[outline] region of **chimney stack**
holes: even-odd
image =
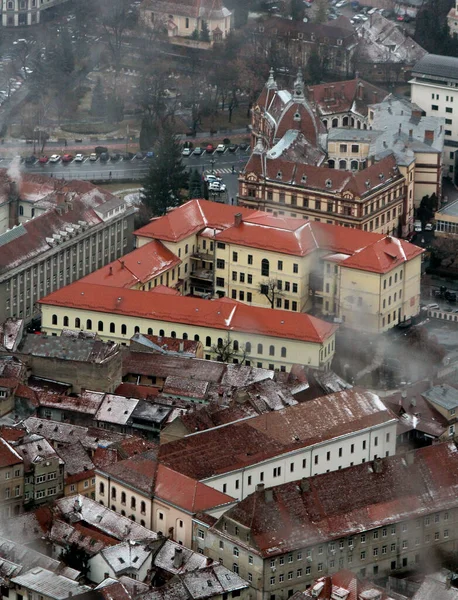
[[[264,492],[265,503],[271,503],[273,500],[273,493],[272,489],[266,489]]]
[[[173,561],[173,567],[176,569],[182,568],[181,567],[183,563],[183,549],[176,546]]]
[[[113,275],[113,268],[111,265],[109,268],[109,274],[110,276]]]
[[[125,268],[125,264],[124,261],[120,261],[121,263],[121,269],[124,269]]]
[[[424,137],[424,142],[427,143],[433,143],[434,141],[434,131],[432,130],[425,130]]]
[[[179,352],[184,352],[184,341],[180,341],[179,344]]]
[[[373,463],[374,472],[377,473],[381,473],[383,469],[382,459],[381,458],[378,458],[374,459],[374,465]]]
[[[239,227],[242,223],[243,219],[242,218],[242,214],[240,213],[236,213],[234,217],[234,223],[235,227]]]
[[[304,477],[303,477],[300,482],[300,489],[302,493],[309,492],[310,490],[310,484],[308,479]]]
[[[256,492],[263,492],[264,490],[264,484],[262,483],[256,485]]]
[[[209,566],[213,563],[213,559],[211,557],[207,557],[206,560],[206,565]]]
[[[415,451],[410,451],[406,453],[406,462],[409,466],[414,464],[415,460]]]

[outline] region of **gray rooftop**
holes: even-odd
[[[436,220],[440,219],[440,215],[458,216],[458,200],[456,201],[451,203],[443,207],[438,211],[437,211],[435,216]]]
[[[432,54],[427,54],[416,63],[412,70],[412,75],[415,77],[424,78],[442,79],[451,80],[451,79],[458,80],[458,58],[448,56],[444,56]]]
[[[447,384],[442,384],[433,387],[422,394],[423,397],[430,402],[438,405],[446,409],[446,410],[450,410],[458,408],[458,390],[454,388]]]
[[[88,586],[82,585],[72,580],[42,568],[35,568],[12,579],[13,583],[20,585],[27,589],[33,590],[39,594],[53,598],[57,600],[66,600],[70,595],[74,595],[91,590]]]
[[[328,133],[328,141],[345,141],[349,142],[353,141],[362,142],[371,142],[375,138],[382,132],[378,131],[374,131],[361,129],[336,128],[332,128]]]
[[[64,360],[97,363],[102,363],[107,359],[117,353],[120,345],[109,342],[102,342],[101,340],[87,339],[79,339],[71,337],[67,337],[38,335],[28,335],[24,339],[20,347],[20,352],[27,354],[32,354],[35,356],[55,358]]]

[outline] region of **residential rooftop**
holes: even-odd
[[[458,408],[458,390],[455,388],[447,384],[441,384],[431,388],[428,390],[422,393],[422,396],[431,403],[436,404],[449,411],[454,410]]]
[[[58,337],[42,335],[28,335],[24,337],[19,350],[22,354],[30,354],[34,356],[60,359],[75,362],[102,363],[114,356],[119,350],[119,345],[112,342],[105,342],[95,339],[77,339],[69,337]]]
[[[67,600],[69,596],[89,591],[90,587],[79,583],[68,578],[42,568],[36,568],[12,578],[12,582],[16,585],[21,586],[43,596],[57,600]]]
[[[425,54],[414,66],[412,70],[412,74],[414,78],[422,79],[426,80],[430,79],[444,82],[449,81],[458,81],[458,58],[433,54]]]

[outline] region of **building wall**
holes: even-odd
[[[80,494],[91,499],[95,499],[95,477],[93,473],[88,477],[73,483],[64,483],[64,496],[73,496],[77,494]]]
[[[134,210],[129,210],[119,213],[108,220],[85,230],[55,246],[38,256],[5,273],[0,274],[0,322],[10,317],[22,318],[28,321],[39,314],[37,303],[44,296],[92,272],[128,252],[132,249],[132,234],[134,222]]]
[[[455,160],[454,156],[456,149],[455,143],[458,138],[458,89],[441,82],[425,81],[414,77],[411,81],[411,98],[412,102],[419,105],[425,112],[427,116],[441,117],[445,119],[445,134],[443,160],[444,168],[444,175],[451,177],[454,172],[454,166]]]
[[[251,582],[252,591],[264,600],[284,599],[292,593],[303,589],[317,578],[335,573],[341,569],[348,569],[357,574],[369,577],[381,577],[414,567],[423,559],[429,563],[436,550],[453,551],[457,542],[457,508],[447,511],[440,511],[414,520],[396,521],[391,525],[366,531],[359,531],[351,535],[314,545],[292,548],[290,552],[263,559],[249,543],[249,530],[223,517],[216,527],[206,531],[204,553],[214,559],[220,559],[227,568],[237,567],[241,577]],[[234,534],[237,525],[238,535]]]
[[[173,15],[168,13],[159,13],[152,10],[142,9],[142,15],[143,19],[146,24],[151,27],[156,27],[158,23],[163,23],[164,27],[170,19],[177,26],[176,29],[168,31],[170,36],[190,37],[195,30],[201,32],[204,20],[208,27],[210,34],[210,39],[212,39],[212,31],[218,27],[223,32],[223,37],[227,36],[231,29],[231,15],[223,18],[211,19],[206,20],[199,17],[182,16],[175,13]]]
[[[26,470],[25,475],[24,498],[26,503],[32,503],[39,505],[52,501],[62,496],[64,487],[63,482],[64,468],[62,464],[59,464],[59,460],[57,457],[46,460],[41,460],[31,465],[29,470]]]
[[[175,541],[189,548],[192,548],[192,515],[176,507],[164,502],[159,498],[153,498],[152,519],[152,530],[158,532],[162,532],[164,536],[169,537]]]
[[[208,327],[166,322],[129,316],[110,314],[95,311],[77,310],[65,307],[49,306],[42,304],[42,331],[48,334],[60,334],[63,328],[63,317],[69,317],[70,328],[76,319],[80,319],[82,326],[89,320],[91,326],[83,329],[93,329],[97,327],[99,336],[106,341],[111,340],[128,346],[131,337],[136,333],[135,329],[139,327],[140,333],[146,333],[151,328],[154,334],[181,338],[185,333],[192,340],[196,334],[205,345],[205,358],[211,359],[213,354],[211,347],[217,343],[218,338],[226,339],[228,332]],[[293,364],[303,364],[315,368],[328,369],[334,354],[335,345],[334,334],[321,344],[233,331],[231,335],[231,339],[238,341],[241,347],[246,347],[247,342],[251,344],[252,352],[248,352],[246,358],[254,366],[261,368],[278,368],[288,372]],[[53,315],[57,315],[57,324],[53,326]],[[110,323],[114,326],[115,332],[110,334]],[[126,333],[122,335],[122,325],[126,325]],[[274,356],[270,355],[270,346],[273,346]],[[281,357],[283,347],[286,352],[286,357]],[[98,326],[102,325],[103,330]]]
[[[7,518],[22,513],[23,509],[24,493],[24,467],[22,462],[19,462],[15,465],[4,467],[0,469],[0,518]]]
[[[95,500],[122,515],[128,517],[149,529],[153,530],[152,523],[152,499],[142,492],[116,480],[110,478],[100,473],[96,473],[95,478]],[[125,494],[125,500],[123,503],[123,494]],[[145,504],[142,511],[142,502]],[[134,498],[135,504],[131,505]]]
[[[110,565],[106,562],[100,552],[89,559],[88,565],[90,569],[88,575],[88,579],[94,583],[98,584],[102,582],[105,578],[110,577],[117,579],[120,575],[120,573],[115,572]],[[126,575],[132,577],[138,581],[143,582],[147,576],[149,568],[151,570],[151,559],[147,559],[139,569],[134,569],[123,571],[121,575]]]
[[[327,441],[274,457],[247,467],[238,469],[202,480],[207,485],[241,500],[255,491],[257,485],[262,483],[266,488],[297,480],[301,478],[336,470],[372,460],[377,457],[382,457],[394,455],[396,450],[396,422],[392,421],[377,427],[356,431],[343,437]]]

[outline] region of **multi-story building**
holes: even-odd
[[[411,100],[416,104],[429,116],[445,118],[445,134],[443,162],[444,166],[444,175],[453,178],[456,184],[457,172],[458,156],[456,152],[458,145],[458,119],[456,115],[458,99],[458,58],[431,54],[427,54],[416,63],[412,70],[411,89]]]
[[[0,514],[3,519],[19,514],[23,511],[24,495],[24,461],[18,452],[6,441],[0,437]]]
[[[367,330],[374,332],[382,331],[417,314],[419,309],[421,249],[404,241],[363,231],[357,232],[320,222],[287,218],[277,218],[264,212],[219,205],[202,200],[193,200],[155,220],[136,232],[138,249],[152,264],[164,254],[161,247],[181,260],[180,265],[170,260],[164,273],[148,282],[147,288],[156,293],[139,295],[139,290],[129,289],[123,276],[106,274],[106,268],[90,276],[89,282],[79,282],[81,288],[71,287],[42,300],[43,327],[47,333],[61,333],[63,326],[95,330],[103,338],[126,344],[136,332],[206,340],[205,350],[207,358],[216,337],[203,328],[195,308],[215,306],[177,296],[178,291],[162,287],[161,280],[176,288],[178,282],[183,293],[224,298],[223,309],[217,307],[214,320],[206,319],[207,328],[227,329],[227,311],[232,314],[231,337],[245,348],[246,359],[256,366],[286,367],[291,361],[277,361],[278,349],[268,353],[273,359],[267,360],[263,349],[272,344],[264,339],[255,340],[250,334],[256,335],[255,329],[246,326],[240,315],[254,323],[254,313],[247,308],[267,307],[300,313],[312,308],[345,321],[351,326],[361,327],[361,314]],[[260,312],[255,322],[261,324],[265,315],[270,319],[270,326],[259,330],[260,335],[286,336],[285,313]],[[393,191],[382,199],[373,202],[375,213],[384,215],[397,200]],[[117,323],[108,317],[108,312],[133,318]],[[332,355],[323,350],[321,364],[328,362]],[[305,364],[320,364],[318,360],[308,355]],[[395,301],[391,294],[395,281],[398,287]],[[332,170],[334,174],[347,178],[349,173]],[[229,298],[237,302],[232,313]],[[155,253],[149,253],[149,244],[154,244]],[[378,227],[382,216],[372,219]],[[277,317],[280,321],[278,331],[274,333]],[[184,323],[194,324],[194,329],[183,327]],[[295,358],[303,355],[305,345]],[[138,284],[128,276],[134,288]],[[98,288],[100,293],[87,293]],[[169,309],[176,305],[175,314]],[[363,179],[363,171],[356,175]]]
[[[0,208],[0,321],[10,317],[23,318],[26,322],[38,315],[37,302],[52,290],[56,290],[88,274],[120,256],[131,249],[134,209],[126,205],[124,201],[84,181],[73,181],[62,188],[61,182],[55,181],[50,192],[49,183],[53,179],[43,177],[37,192],[43,212],[37,216],[32,212],[28,218],[23,208],[29,188],[24,184],[25,192],[10,181]]]
[[[216,518],[220,516],[229,508],[233,507],[236,502],[234,498],[196,480],[158,463],[146,453],[125,461],[121,461],[103,468],[96,469],[96,493],[95,498],[100,504],[108,506],[113,510],[138,522],[143,526],[160,533],[190,548],[192,543],[192,519],[198,513],[203,511]]]
[[[2,0],[1,21],[2,26],[20,26],[33,25],[40,22],[40,16],[43,11],[61,4],[67,0],[48,0],[44,2],[41,0]]]
[[[201,521],[194,526],[205,534],[200,547],[207,556],[220,561],[249,581],[258,598],[265,600],[287,597],[309,585],[317,578],[333,574],[342,569],[348,569],[363,576],[381,577],[419,565],[424,558],[428,563],[441,552],[453,552],[458,538],[458,453],[454,443],[445,443],[421,449],[407,454],[380,458],[371,462],[266,489],[262,485],[218,519],[214,526],[208,527]]]
[[[62,496],[64,491],[64,463],[49,442],[44,438],[39,435],[33,434],[27,439],[25,439],[15,446],[16,451],[22,458],[24,465],[24,504],[31,506],[43,504]]]
[[[159,453],[160,462],[165,465],[235,498],[242,499],[254,492],[257,484],[263,484],[266,488],[329,471],[339,471],[349,466],[366,462],[378,457],[392,456],[396,449],[396,431],[397,421],[374,394],[354,388],[343,392],[320,397],[291,407],[195,433],[177,441],[161,445]]]

